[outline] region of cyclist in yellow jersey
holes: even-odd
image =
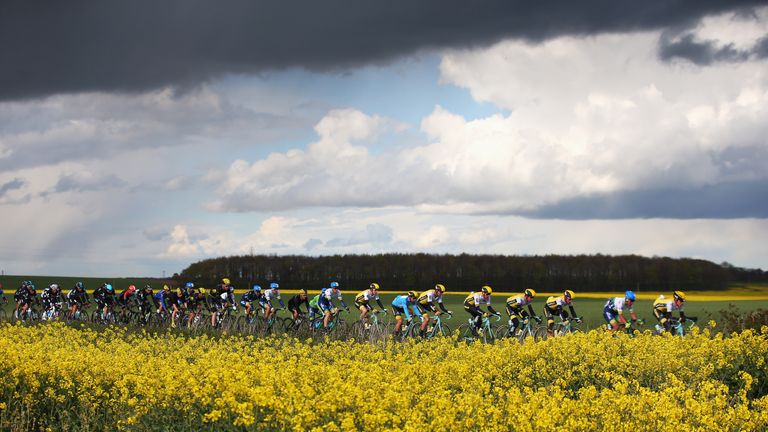
[[[681,291],[676,291],[672,294],[674,299],[670,300],[661,295],[654,301],[653,308],[653,314],[666,331],[671,331],[670,320],[672,317],[672,312],[676,310],[679,311],[680,319],[681,322],[685,322],[687,318],[694,319],[694,317],[686,317],[686,316],[683,310],[686,299],[685,293]]]
[[[371,283],[368,289],[361,292],[355,297],[354,303],[360,312],[360,320],[367,323],[368,313],[373,309],[369,302],[371,299],[375,299],[379,307],[382,311],[386,311],[378,295],[379,285],[378,283]]]
[[[430,320],[428,313],[432,312],[438,315],[442,313],[453,314],[443,304],[442,296],[446,289],[444,285],[437,283],[433,289],[425,291],[419,295],[416,305],[422,314],[422,322],[420,328],[420,334],[423,338],[425,334]],[[439,311],[435,306],[435,302],[439,307]]]
[[[545,316],[547,317],[548,334],[553,334],[554,318],[555,315],[559,316],[562,320],[568,319],[569,315],[564,309],[564,306],[568,306],[573,317],[577,316],[572,303],[575,293],[571,290],[566,290],[563,295],[558,297],[552,296],[548,297],[544,309]]]
[[[486,285],[481,288],[480,292],[477,293],[473,292],[464,300],[464,309],[473,317],[472,319],[475,333],[478,332],[482,324],[482,319],[484,315],[492,314],[498,316],[500,315],[491,307],[491,300],[492,288]],[[484,313],[479,307],[484,304],[487,305],[488,312]]]
[[[540,321],[539,317],[535,315],[532,305],[532,302],[536,295],[534,290],[529,288],[524,291],[524,293],[511,296],[506,299],[506,310],[510,318],[509,323],[509,336],[515,336],[521,324],[521,318],[526,324],[529,318],[533,318]],[[525,310],[525,306],[527,306],[527,311]]]

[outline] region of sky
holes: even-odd
[[[108,276],[160,276],[178,272],[196,260],[227,255],[264,254],[488,253],[514,255],[569,254],[626,254],[697,258],[768,270],[768,6],[758,1],[630,1],[608,0],[533,2],[492,0],[480,4],[455,0],[364,2],[168,0],[37,2],[4,1],[0,23],[0,270],[5,274]]]

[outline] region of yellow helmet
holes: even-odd
[[[436,284],[434,288],[436,290],[443,292],[447,291],[446,290],[445,286],[442,284]]]
[[[417,293],[414,291],[410,291],[406,294],[410,297],[414,297],[414,298],[418,297]]]
[[[566,290],[564,293],[564,297],[567,299],[571,299],[575,298],[575,294],[574,291],[570,290]]]
[[[223,278],[222,281],[223,284],[228,285],[230,284],[230,279],[226,278]]]
[[[164,285],[163,288],[163,290],[167,291],[168,290],[171,288],[167,285]]]
[[[535,290],[529,288],[524,291],[524,295],[531,297],[533,297],[532,298],[536,296],[536,294]]]
[[[198,287],[198,292],[201,294],[205,294],[207,293],[206,289],[202,287]]]
[[[486,294],[492,294],[493,291],[491,287],[486,285],[481,288],[481,291]]]
[[[673,294],[674,299],[677,300],[685,301],[686,299],[685,293],[682,291],[675,291]]]
[[[379,290],[380,288],[379,284],[374,282],[375,283],[371,283],[369,287],[370,289]]]

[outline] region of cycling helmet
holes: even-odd
[[[308,293],[306,289],[300,289],[299,292],[300,295],[308,295]]]
[[[441,292],[445,292],[446,290],[445,286],[441,284],[436,284],[434,288],[434,289],[439,291]]]
[[[417,293],[414,291],[410,291],[406,294],[410,297],[415,297],[413,298],[417,297]]]
[[[230,279],[226,278],[223,278],[222,281],[223,284],[228,285],[230,284]]]
[[[176,292],[177,296],[181,297],[183,294],[183,292],[181,288],[180,287],[176,289]]]
[[[59,289],[59,285],[54,283],[50,285],[50,289],[54,290],[58,290]]]
[[[380,288],[379,284],[377,283],[371,283],[369,287],[371,289],[375,290],[379,290]]]
[[[135,291],[136,289],[135,285],[129,285],[128,290]]]
[[[492,294],[493,291],[491,287],[486,285],[481,288],[481,292],[485,293],[483,294],[488,294],[488,295]]]
[[[575,298],[575,293],[571,290],[566,290],[564,293],[564,297],[567,299],[571,299]]]
[[[84,289],[84,284],[82,282],[78,282],[75,284],[75,288],[78,289]]]
[[[679,300],[684,302],[686,299],[685,293],[681,291],[675,291],[673,294],[673,296],[675,300]]]
[[[625,292],[625,296],[626,300],[635,302],[634,301],[636,300],[636,296],[634,292],[630,290],[629,290]]]
[[[164,285],[163,288],[164,291],[166,291],[170,290],[170,287],[168,285]]]
[[[331,288],[337,288],[339,287],[339,283],[334,281],[335,282],[331,282],[330,285]]]
[[[190,282],[187,282],[185,285],[186,288],[189,289],[194,287],[194,283]]]
[[[111,284],[105,284],[105,289],[110,292],[112,292],[114,290]]]
[[[146,286],[145,284],[144,290],[152,290],[152,289],[151,285],[147,284]]]
[[[535,290],[529,288],[524,291],[524,295],[527,296],[534,298],[536,295],[536,294]]]
[[[262,289],[260,285],[253,285],[252,291],[255,292],[260,292]]]
[[[270,289],[279,289],[279,284],[274,282],[270,284]]]

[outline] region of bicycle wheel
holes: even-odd
[[[460,340],[468,342],[473,342],[477,340],[477,336],[474,331],[474,327],[469,324],[463,324],[459,326],[458,331]]]
[[[446,324],[441,323],[440,327],[436,330],[432,332],[433,337],[437,336],[446,337],[450,335],[451,331],[450,327]]]
[[[496,328],[495,333],[496,331],[496,339],[502,339],[510,337],[510,326],[505,324]]]
[[[534,340],[537,341],[541,341],[546,340],[548,336],[548,332],[546,327],[544,326],[540,326],[534,330]]]

